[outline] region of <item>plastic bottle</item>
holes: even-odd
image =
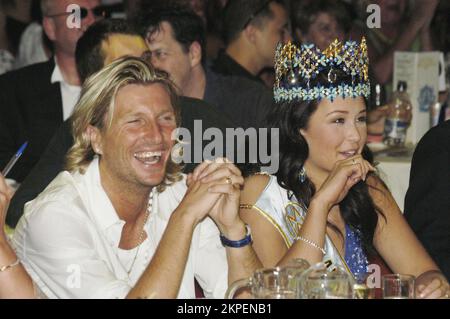
[[[406,91],[408,85],[403,81],[399,81],[397,87],[397,91],[393,93],[391,101],[388,104],[388,114],[385,122],[383,142],[390,146],[403,147],[405,144],[407,129],[411,123],[412,113],[412,105],[409,96]]]

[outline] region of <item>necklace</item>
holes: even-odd
[[[145,215],[144,221],[142,227],[139,237],[137,249],[131,265],[128,271],[127,272],[129,278],[134,266],[136,261],[139,254],[140,248],[142,243],[144,242],[145,226],[148,220],[150,213],[152,209],[153,193],[153,188],[150,194],[147,209]]]

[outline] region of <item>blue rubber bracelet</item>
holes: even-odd
[[[245,226],[247,231],[246,235],[243,239],[235,241],[227,238],[223,235],[221,233],[220,238],[221,242],[223,246],[225,246],[235,248],[239,248],[244,247],[252,243],[252,239],[250,227],[246,224]]]

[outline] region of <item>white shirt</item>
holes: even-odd
[[[50,298],[124,298],[135,284],[149,264],[167,225],[170,216],[186,193],[185,179],[168,187],[161,193],[154,192],[152,210],[145,228],[148,237],[142,244],[138,255],[129,276],[127,272],[133,262],[136,250],[125,251],[118,248],[124,221],[120,220],[101,184],[97,158],[88,167],[85,174],[62,172],[52,182],[36,199],[26,204],[24,214],[15,231],[13,242],[19,257],[32,278],[43,293]],[[206,297],[223,298],[227,288],[228,270],[225,248],[220,243],[219,230],[211,219],[207,218],[195,228],[178,298],[195,298],[194,276],[203,289]]]
[[[78,101],[81,91],[81,87],[68,84],[64,79],[62,75],[61,71],[58,65],[56,57],[55,58],[55,67],[52,74],[51,79],[51,84],[59,82],[60,84],[61,93],[63,109],[63,118],[64,122],[67,118],[69,118],[72,113],[75,106]]]

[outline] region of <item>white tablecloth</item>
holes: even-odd
[[[404,201],[405,197],[409,184],[409,179],[411,166],[411,162],[382,160],[379,160],[380,164],[378,166],[380,176],[387,185],[398,205],[402,213],[404,209]]]
[[[374,154],[375,161],[379,163],[377,167],[381,178],[387,185],[402,212],[403,213],[405,196],[408,189],[411,165],[411,161],[414,149],[411,145],[407,148],[394,150],[391,151],[387,150],[376,152]]]

